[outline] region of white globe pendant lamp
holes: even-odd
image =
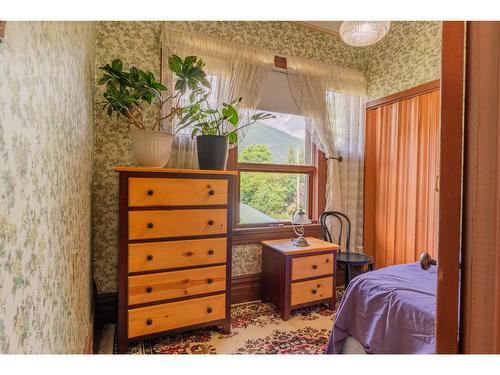
[[[342,40],[349,45],[359,47],[363,47],[371,45],[379,41],[388,33],[390,26],[390,21],[344,21],[340,28],[340,35]]]

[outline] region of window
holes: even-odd
[[[255,123],[251,126],[239,146],[237,152],[237,167],[240,172],[239,191],[239,217],[238,224],[275,224],[289,221],[294,212],[300,207],[310,213],[310,184],[315,168],[312,164],[312,155],[309,137],[306,128],[305,118],[297,115],[272,112],[277,118]]]
[[[316,219],[321,205],[322,198],[318,198],[319,185],[318,181],[318,154],[311,141],[306,118],[300,115],[289,88],[286,72],[280,71],[272,71],[263,83],[261,101],[256,112],[264,111],[273,113],[277,118],[258,122],[249,127],[237,148],[233,150],[231,157],[232,167],[240,172],[235,197],[235,225],[240,228],[251,227],[279,227],[289,225],[293,214],[298,208],[303,208],[311,219]]]

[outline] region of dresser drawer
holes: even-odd
[[[128,276],[128,304],[132,305],[196,295],[226,290],[226,266],[217,266],[212,267],[157,273],[144,275]]]
[[[290,295],[290,305],[292,306],[301,304],[311,302],[322,299],[331,298],[333,295],[333,277],[326,278],[322,278],[302,282],[292,283],[290,287],[291,288]]]
[[[188,300],[132,309],[128,309],[128,337],[132,338],[163,331],[205,323],[217,320],[221,320],[225,318],[225,294],[198,298]]]
[[[207,265],[226,262],[227,246],[227,238],[219,238],[163,242],[137,243],[128,245],[128,249],[129,273],[195,266],[203,265]]]
[[[325,254],[301,257],[291,258],[291,280],[296,280],[313,277],[325,275],[333,274],[334,271],[333,266],[333,253],[327,253]]]
[[[162,238],[207,235],[226,234],[227,228],[227,209],[188,209],[186,210],[172,210],[128,211],[129,223],[129,240]]]
[[[129,200],[128,204],[130,207],[143,206],[187,206],[210,205],[226,205],[228,202],[228,181],[224,179],[193,179],[171,178],[129,178]]]

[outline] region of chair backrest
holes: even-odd
[[[339,223],[339,229],[338,240],[337,244],[341,245],[342,241],[342,237],[344,226],[344,221],[346,224],[346,234],[345,251],[348,252],[350,251],[351,224],[351,222],[347,215],[343,213],[335,211],[325,211],[320,217],[320,224],[325,240],[333,243],[331,234],[326,222],[329,216],[330,217],[337,219]]]

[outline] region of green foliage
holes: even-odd
[[[261,144],[253,144],[248,146],[243,150],[239,156],[239,161],[245,162],[256,163],[272,163],[272,154],[267,145]]]
[[[188,56],[183,59],[175,54],[168,58],[168,67],[176,77],[174,87],[175,93],[162,100],[162,93],[168,89],[154,78],[153,73],[144,71],[134,66],[127,71],[123,69],[123,63],[119,58],[99,68],[104,72],[98,83],[106,86],[106,90],[103,94],[104,99],[103,108],[110,117],[114,113],[119,117],[123,117],[126,123],[131,124],[140,129],[145,129],[143,114],[144,108],[152,104],[155,100],[159,102],[159,110],[152,130],[159,128],[160,121],[175,117],[179,118],[177,132],[189,126],[193,126],[192,137],[199,134],[206,135],[220,135],[227,136],[231,145],[238,141],[238,131],[258,121],[276,117],[267,113],[256,113],[244,125],[239,125],[240,121],[237,107],[243,98],[239,97],[214,109],[211,108],[208,99],[211,92],[211,86],[203,69],[205,65],[202,59],[195,56]],[[189,92],[189,104],[185,106],[180,106],[181,96]],[[162,109],[168,102],[170,110],[166,116],[162,117]]]
[[[152,73],[133,66],[127,71],[123,69],[123,62],[118,58],[100,68],[104,73],[98,81],[99,85],[106,85],[106,90],[103,94],[104,99],[103,108],[110,117],[115,112],[118,116],[123,116],[126,122],[135,126],[140,129],[145,129],[143,111],[146,105],[151,105],[155,99],[161,104],[153,129],[159,126],[160,120],[173,116],[182,111],[178,106],[173,105],[169,114],[161,119],[161,109],[166,103],[183,94],[189,89],[194,90],[203,87],[210,88],[210,84],[206,78],[206,74],[203,70],[204,62],[195,56],[188,56],[184,60],[173,54],[168,60],[168,65],[171,71],[175,73],[176,78],[175,85],[176,94],[170,96],[163,100],[162,93],[168,89],[154,78]]]
[[[301,175],[278,173],[249,172],[247,173],[242,173],[240,179],[240,198],[241,202],[247,204],[272,217],[283,219],[290,219],[293,213],[297,208],[296,198],[297,194],[297,189],[302,192],[305,187],[305,175]],[[248,145],[241,153],[238,160],[245,162],[265,162],[267,163],[272,161],[272,154],[267,145],[261,144]],[[293,149],[290,155],[293,155]]]
[[[237,109],[238,104],[242,101],[242,97],[235,98],[229,103],[224,103],[218,108],[213,109],[210,105],[208,99],[210,92],[200,88],[193,90],[189,97],[190,104],[182,108],[181,119],[177,128],[177,132],[189,126],[193,126],[192,137],[199,134],[204,135],[220,135],[227,136],[230,144],[237,143],[239,130],[251,125],[257,121],[276,117],[272,114],[260,112],[252,115],[249,121],[243,125],[239,126],[240,119]]]

